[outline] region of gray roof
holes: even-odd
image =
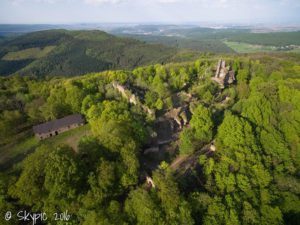
[[[84,123],[84,118],[79,114],[73,114],[75,115],[70,115],[60,119],[54,120],[41,124],[34,126],[33,125],[33,129],[34,133],[47,133],[53,131],[55,131],[61,128],[66,127],[70,125],[82,123]]]

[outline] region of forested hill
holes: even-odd
[[[63,77],[46,79],[24,76],[0,77],[0,205],[0,225],[25,225],[24,221],[18,221],[16,215],[25,209],[29,212],[45,212],[49,220],[38,224],[107,225],[273,225],[300,225],[300,60],[297,54],[253,54],[249,56],[218,55],[202,57],[195,61],[164,65],[156,64],[128,70],[108,71],[69,78]],[[33,125],[76,113],[84,115],[87,125],[39,141],[30,133]],[[234,72],[236,80],[232,83],[221,87],[213,78],[220,57]],[[71,214],[70,221],[54,221],[53,212]],[[6,211],[13,213],[10,221],[3,221]],[[151,177],[153,185],[146,182]]]
[[[0,41],[0,76],[13,74],[41,76],[52,75],[78,75],[90,72],[97,72],[109,69],[127,69],[142,65],[154,63],[163,63],[173,55],[176,51],[175,49],[156,44],[146,44],[137,40],[126,38],[119,38],[101,31],[78,31],[56,30],[48,30],[44,31],[35,32],[20,36],[12,40],[4,41]]]

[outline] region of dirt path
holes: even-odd
[[[180,156],[180,155],[171,163],[170,168],[171,168],[175,171],[179,171],[179,169],[181,173],[196,165],[201,154],[208,151],[210,145],[206,145],[199,150],[191,155]]]
[[[189,157],[187,156],[178,156],[172,163],[170,166],[171,169],[176,170],[177,170],[182,163]]]

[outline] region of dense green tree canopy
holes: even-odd
[[[250,55],[204,55],[194,62],[138,67],[131,71],[109,71],[70,78],[39,78],[23,76],[13,76],[0,79],[0,165],[3,172],[0,176],[0,210],[2,214],[7,210],[15,212],[25,208],[33,212],[44,211],[48,213],[68,211],[73,215],[70,224],[96,225],[101,224],[170,224],[241,225],[280,224],[297,225],[300,219],[300,183],[299,179],[300,163],[300,85],[299,55],[254,54]],[[35,140],[31,126],[80,112],[86,119],[86,125],[45,140]],[[235,69],[236,82],[222,87],[212,80],[217,62],[220,57],[224,58],[229,68]],[[131,101],[123,94],[136,96],[136,101]],[[116,82],[125,90],[122,94],[115,86]],[[163,143],[164,135],[173,140],[169,143]],[[101,57],[89,49],[87,54]],[[50,219],[49,224],[55,223]]]

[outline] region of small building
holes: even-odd
[[[54,136],[55,136],[63,132],[76,128],[85,124],[85,121],[82,115],[78,114],[73,114],[75,115],[70,115],[63,118],[54,120],[41,124],[34,126],[33,127],[33,131],[36,137],[41,140],[44,139]]]

